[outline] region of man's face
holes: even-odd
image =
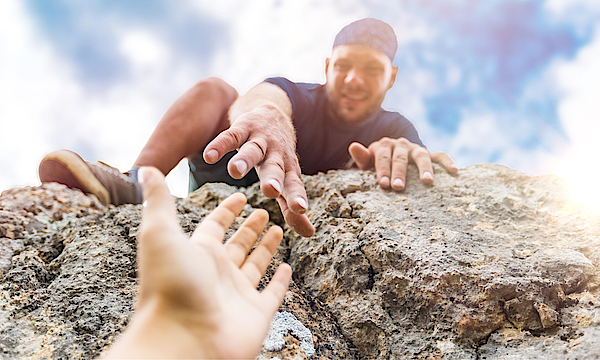
[[[379,110],[387,92],[393,85],[397,74],[397,67],[393,67],[389,58],[381,52],[371,48],[352,45],[344,45],[333,48],[332,57],[326,60],[326,92],[330,114],[342,121],[356,124],[364,121]]]

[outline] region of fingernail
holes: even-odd
[[[433,176],[430,171],[425,171],[423,174],[423,179],[433,180]]]
[[[280,183],[276,180],[274,179],[270,179],[268,183],[279,193],[281,193],[281,187]]]
[[[247,169],[247,165],[243,160],[239,160],[235,162],[235,165],[238,170],[241,173],[239,174],[245,175]]]
[[[385,176],[381,178],[381,186],[385,187],[389,187],[390,183],[389,177]]]
[[[138,182],[141,184],[145,184],[145,183],[147,180],[149,175],[148,172],[149,171],[148,167],[140,167],[138,170],[137,176],[138,178]]]
[[[207,160],[208,160],[212,162],[216,161],[216,160],[218,157],[218,152],[214,149],[207,152],[206,155]]]
[[[404,182],[400,178],[396,178],[393,183],[393,186],[396,187],[402,187],[404,186]]]
[[[296,201],[300,207],[304,208],[302,209],[307,209],[307,203],[305,199],[299,196],[300,197],[296,197]]]

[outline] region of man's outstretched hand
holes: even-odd
[[[161,172],[153,168],[141,168],[139,174],[146,202],[139,236],[138,257],[140,284],[137,305],[131,322],[119,341],[103,356],[113,358],[252,358],[258,354],[273,316],[283,299],[291,277],[291,268],[286,264],[281,265],[266,288],[260,293],[255,289],[282,238],[282,229],[276,226],[270,228],[251,255],[247,255],[268,222],[268,213],[263,210],[255,210],[224,246],[223,236],[247,201],[242,193],[233,194],[201,222],[190,238],[183,233],[177,218],[174,201],[165,183]]]
[[[314,235],[314,228],[305,214],[308,207],[307,197],[301,178],[301,172],[296,153],[295,133],[290,121],[286,119],[278,108],[269,104],[265,104],[239,116],[229,128],[221,133],[207,145],[204,151],[204,160],[210,164],[216,162],[227,153],[234,150],[239,152],[228,162],[228,172],[234,178],[239,179],[246,175],[251,168],[255,167],[261,183],[261,189],[264,195],[270,198],[277,199],[286,222],[301,235],[306,237]]]
[[[430,153],[427,149],[404,138],[395,139],[384,137],[378,141],[371,143],[368,148],[361,144],[356,142],[350,144],[348,151],[359,169],[365,170],[375,168],[377,175],[378,182],[382,188],[391,188],[398,191],[403,189],[406,185],[406,173],[409,162],[415,163],[419,170],[421,182],[428,184],[432,184],[434,180],[432,162],[438,163],[444,166],[447,171],[454,174],[458,171],[457,166],[447,154],[440,152],[434,153]]]

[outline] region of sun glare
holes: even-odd
[[[581,150],[570,154],[568,161],[557,174],[567,180],[569,184],[567,191],[571,194],[571,206],[575,209],[582,210],[589,213],[600,214],[600,188],[598,180],[600,176],[600,169],[596,168],[590,161],[590,156],[585,156],[589,152]],[[595,153],[599,153],[600,149],[598,149]]]

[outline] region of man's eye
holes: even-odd
[[[372,73],[379,73],[383,71],[384,70],[380,67],[368,67],[367,70],[367,72]]]
[[[337,63],[333,66],[338,70],[342,71],[346,71],[349,70],[350,66],[348,64],[344,64]]]

